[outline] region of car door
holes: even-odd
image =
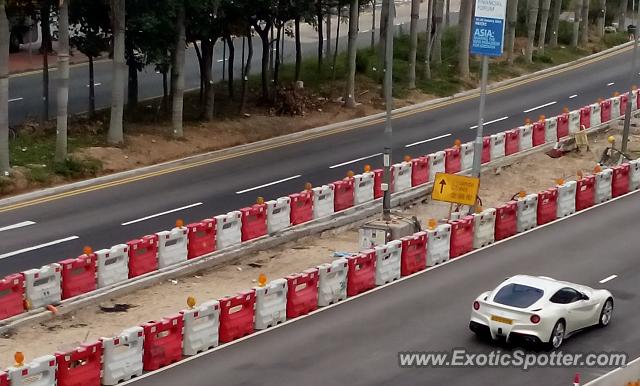
[[[596,302],[592,299],[584,299],[582,293],[575,289],[568,287],[564,287],[556,292],[550,299],[551,302],[558,304],[566,309],[566,332],[572,332],[591,325],[593,318],[594,310],[596,306]]]

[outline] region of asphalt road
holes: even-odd
[[[564,353],[626,352],[631,360],[640,355],[640,331],[637,327],[638,295],[640,291],[640,274],[637,269],[640,241],[637,236],[640,194],[634,194],[483,250],[448,264],[281,327],[131,383],[136,386],[168,384],[188,384],[192,386],[239,385],[373,385],[465,385],[564,386],[572,384],[574,373],[580,373],[584,383],[606,372],[608,368],[536,368],[525,371],[513,368],[399,368],[397,353],[409,351],[448,351],[461,347],[473,353],[488,353],[492,349],[499,349],[504,353],[513,350],[513,346],[479,340],[467,329],[471,304],[477,294],[491,289],[505,278],[520,273],[546,276],[610,290],[615,296],[615,309],[612,323],[605,329],[589,329],[566,340],[562,348]],[[612,275],[619,276],[603,285],[598,282]]]

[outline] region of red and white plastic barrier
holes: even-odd
[[[435,181],[435,174],[439,172],[444,173],[445,171],[445,161],[446,153],[443,151],[439,151],[428,155],[429,161],[429,181]]]
[[[128,248],[129,278],[136,277],[154,271],[158,269],[158,240],[157,235],[147,235],[140,239],[128,241],[127,243]]]
[[[42,267],[38,269],[32,269],[23,272],[25,279],[25,296],[29,306],[29,309],[33,309],[59,303],[62,295],[61,286],[61,265],[54,263]]]
[[[545,142],[548,143],[553,143],[557,141],[560,137],[558,135],[558,120],[555,118],[547,118],[545,121]]]
[[[241,227],[241,240],[246,241],[261,237],[267,234],[267,213],[266,204],[254,204],[254,205],[240,209],[240,212],[242,216]]]
[[[604,169],[600,172],[595,173],[595,188],[594,203],[596,204],[604,202],[610,200],[612,197],[612,185],[613,169]]]
[[[318,266],[319,277],[318,292],[318,305],[322,307],[344,300],[348,296],[346,291],[347,285],[348,263],[347,258],[339,258],[330,263],[325,263]]]
[[[187,227],[178,227],[180,228],[175,228],[170,231],[163,231],[156,233],[158,240],[158,262],[159,268],[163,268],[183,262],[187,260],[188,250],[187,246],[188,240],[187,231],[188,233]]]
[[[505,155],[511,155],[516,153],[520,151],[520,129],[513,129],[505,132]]]
[[[520,135],[519,139],[520,141],[519,145],[520,151],[524,151],[529,149],[533,147],[532,132],[532,125],[528,124],[522,126],[518,128],[520,131]]]
[[[505,156],[505,133],[504,132],[491,135],[491,160],[497,160],[497,159]]]
[[[382,190],[382,183],[384,170],[382,169],[376,169],[373,171],[374,175],[374,199],[377,199],[383,197],[384,192]]]
[[[240,211],[233,211],[223,215],[214,216],[216,223],[216,249],[218,250],[227,248],[241,243],[242,233],[241,234],[242,223],[241,219],[242,215]]]
[[[454,258],[465,254],[473,249],[474,231],[474,216],[469,215],[459,219],[450,221],[448,222],[451,226],[450,247],[450,258]]]
[[[630,164],[626,163],[624,164],[612,167],[613,172],[612,181],[612,197],[617,197],[622,195],[628,193],[629,189],[629,184]]]
[[[517,234],[517,201],[511,201],[497,207],[496,211],[495,232],[494,236],[496,241],[502,240]]]
[[[159,321],[154,321],[148,322],[142,325],[144,332],[143,369],[146,371],[152,371],[171,364],[182,359],[183,327],[183,317],[180,313],[166,317]]]
[[[30,362],[18,367],[8,367],[7,372],[11,386],[56,386],[57,382],[56,375],[57,365],[55,356],[51,355],[46,355],[35,359]]]
[[[57,386],[101,386],[102,356],[102,344],[100,341],[92,343],[85,343],[73,350],[65,352],[56,352],[55,355],[57,363]]]
[[[583,128],[588,130],[591,126],[591,108],[590,106],[586,106],[579,109],[580,117],[579,124],[578,128],[576,132],[582,129]]]
[[[534,228],[537,224],[537,208],[538,194],[530,194],[526,196],[517,200],[517,232],[520,233],[528,230]]]
[[[103,249],[95,252],[97,263],[97,278],[98,288],[102,288],[119,283],[129,278],[129,270],[128,263],[129,259],[128,252],[129,247],[125,244],[119,244],[107,249]]]
[[[256,296],[255,307],[255,315],[254,326],[256,330],[260,330],[265,329],[286,321],[287,315],[287,280],[283,279],[277,279],[268,283],[263,287],[254,287]]]
[[[68,299],[95,290],[97,285],[96,278],[96,255],[92,253],[88,254],[84,254],[75,259],[67,259],[59,262],[62,268],[61,275],[61,279],[62,299]]]
[[[587,124],[590,122],[588,115],[588,108],[584,113],[582,109],[578,109],[580,110],[571,111],[569,114],[568,134],[574,134],[580,131],[582,124],[584,115],[587,114],[586,120]]]
[[[254,332],[254,319],[255,297],[255,290],[241,292],[234,296],[228,296],[219,300],[221,312],[220,313],[219,342],[226,343],[250,334]]]
[[[595,175],[586,176],[576,181],[577,182],[576,193],[576,199],[575,203],[576,207],[576,211],[579,211],[585,209],[594,205],[595,201]]]
[[[318,308],[318,288],[319,276],[317,267],[312,269],[308,269],[303,272],[286,276],[287,286],[286,318],[295,318],[306,314]]]
[[[636,159],[638,160],[633,160],[629,162],[630,167],[629,188],[631,190],[635,190],[640,188],[640,159]]]
[[[374,172],[366,172],[354,176],[354,204],[358,205],[374,200]]]
[[[191,259],[206,255],[215,251],[216,247],[216,224],[215,219],[205,219],[200,222],[189,224],[187,225],[188,233],[188,254],[187,258]]]
[[[334,212],[334,185],[333,184],[329,185],[325,185],[318,187],[312,189],[313,193],[313,218],[317,219],[332,215]]]
[[[412,163],[404,161],[405,162],[398,163],[391,166],[391,170],[393,181],[392,185],[393,187],[393,192],[399,192],[407,190],[412,187]]]
[[[590,127],[595,127],[601,124],[601,107],[599,103],[594,103],[589,106],[590,108]]]
[[[556,217],[559,218],[565,217],[571,214],[575,213],[576,209],[576,187],[577,185],[575,181],[568,181],[560,185],[556,186],[558,192],[557,205]]]
[[[462,169],[461,149],[458,147],[452,147],[454,148],[449,148],[445,150],[445,169],[446,173],[454,174],[460,172]]]
[[[462,144],[460,148],[461,152],[461,169],[466,170],[472,168],[473,164],[474,150],[474,142],[468,142],[463,144]]]
[[[2,371],[0,371],[0,386],[9,386],[9,380],[8,375],[6,372]]]
[[[538,225],[542,225],[554,221],[557,217],[557,211],[558,189],[554,187],[538,193],[537,206],[537,211],[536,220]]]
[[[601,122],[607,122],[611,120],[612,118],[612,105],[610,100],[604,100],[600,102],[600,112]]]
[[[400,268],[401,264],[402,245],[402,241],[398,240],[394,240],[382,246],[377,246],[374,248],[376,255],[376,264],[375,285],[382,285],[400,278],[401,274]]]
[[[448,261],[450,254],[450,248],[451,224],[439,224],[433,229],[429,229],[425,230],[427,237],[427,247],[426,262],[427,266],[433,266]]]
[[[112,386],[142,375],[143,371],[143,354],[144,332],[143,327],[133,327],[124,330],[115,337],[104,337],[99,340],[102,342],[103,350],[102,385],[108,386]]]
[[[218,344],[219,317],[220,311],[219,302],[216,300],[211,300],[191,309],[181,311],[184,320],[183,345],[183,355],[191,356],[217,346]]]
[[[412,165],[411,168],[411,184],[413,187],[421,185],[427,183],[429,179],[429,158],[426,156],[421,156],[411,160]]]
[[[282,197],[275,200],[266,201],[267,211],[267,230],[269,234],[275,233],[283,230],[291,226],[290,218],[291,219],[290,211],[291,207],[290,197]]]
[[[479,213],[473,214],[474,220],[474,227],[473,248],[476,249],[492,244],[495,240],[495,229],[496,209],[492,208],[488,208]]]
[[[0,279],[0,320],[5,319],[20,314],[24,311],[25,287],[25,280],[23,274],[12,274]]]
[[[540,120],[533,123],[532,126],[532,146],[534,147],[542,145],[546,142],[546,120]]]
[[[558,140],[562,138],[567,137],[569,134],[569,118],[570,114],[568,113],[564,113],[562,114],[557,116],[556,120],[557,130],[557,138]],[[578,119],[578,123],[579,121],[579,117],[577,117]]]
[[[616,96],[609,99],[610,105],[611,103],[610,115],[610,119],[617,119],[622,115],[624,115],[624,112],[622,112],[622,108],[621,104],[622,98],[624,96],[625,102],[626,104],[626,95],[625,95],[621,96]]]
[[[372,289],[375,285],[376,256],[374,250],[368,250],[366,254],[363,252],[355,256],[351,256],[347,258],[348,263],[347,284],[347,296],[354,296]]]
[[[481,161],[482,164],[486,163],[491,161],[491,138],[489,137],[484,137],[483,140],[482,156]]]
[[[291,225],[297,225],[313,220],[314,217],[313,212],[314,192],[310,190],[306,190],[299,193],[289,195],[290,200],[291,204]]]
[[[404,237],[400,240],[402,244],[401,249],[401,276],[407,276],[426,268],[427,232],[418,232],[411,236]]]
[[[348,178],[343,180],[337,181],[333,183],[334,189],[334,211],[337,212],[353,207],[354,203],[354,178]]]

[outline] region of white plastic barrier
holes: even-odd
[[[620,117],[621,116],[620,112],[621,108],[621,100],[620,96],[618,96],[610,98],[611,106],[611,119],[614,120]]]
[[[474,233],[473,248],[476,249],[492,244],[495,240],[495,228],[496,210],[493,208],[489,208],[479,213],[474,213]]]
[[[439,172],[444,173],[445,171],[445,159],[446,153],[443,151],[439,151],[428,155],[429,161],[429,181],[435,181],[435,174]]]
[[[640,188],[640,159],[636,159],[638,160],[633,160],[629,162],[630,166],[629,183],[629,187],[630,191],[635,190]]]
[[[491,145],[490,146],[490,156],[492,161],[505,156],[505,132],[494,134],[490,136]]]
[[[469,142],[467,143],[461,144],[461,170],[471,169],[473,165],[474,147],[474,142]]]
[[[51,355],[44,355],[46,356],[38,357],[30,362],[18,367],[8,367],[7,372],[11,386],[55,386],[57,383],[56,375],[57,365],[55,356]]]
[[[201,304],[195,308],[181,311],[184,319],[183,344],[183,355],[191,356],[217,346],[219,342],[219,319],[220,309],[218,300],[213,300]]]
[[[333,303],[346,299],[347,295],[346,291],[347,283],[348,262],[346,258],[335,259],[332,263],[326,263],[318,266],[319,274],[318,299],[318,306],[327,306]]]
[[[535,227],[537,223],[537,204],[538,198],[537,194],[530,194],[525,197],[517,201],[517,232],[519,233],[531,229]]]
[[[590,127],[593,128],[599,126],[601,123],[601,108],[599,103],[595,103],[590,105]]]
[[[254,319],[255,325],[255,329],[259,330],[274,326],[285,321],[286,321],[287,293],[287,280],[282,278],[271,281],[263,287],[255,287],[256,296],[255,315]]]
[[[595,174],[595,204],[601,203],[610,200],[612,197],[612,183],[613,169],[603,169],[602,171]]]
[[[557,142],[557,118],[555,117],[553,118],[547,118],[545,121],[545,142],[548,143],[553,143]]]
[[[128,266],[128,246],[125,244],[119,244],[107,249],[103,249],[95,252],[97,259],[97,280],[98,288],[102,288],[128,279],[128,275],[129,271]]]
[[[25,276],[25,296],[31,309],[47,306],[47,305],[59,303],[61,300],[61,265],[54,263],[42,267],[38,269],[31,269],[23,272]]]
[[[392,165],[391,167],[393,175],[393,192],[399,192],[407,190],[411,188],[411,180],[412,166],[411,162],[403,162]]]
[[[638,109],[637,102],[638,95],[639,89],[638,91],[637,89],[632,91],[632,96],[631,101],[632,111],[636,111]]]
[[[219,250],[241,243],[241,229],[242,225],[241,220],[242,215],[240,211],[233,211],[224,215],[220,215],[213,217],[216,221],[216,249]]]
[[[333,185],[323,185],[323,186],[314,188],[312,189],[313,193],[313,218],[316,219],[332,215],[334,212],[334,189]]]
[[[267,209],[267,229],[270,234],[280,231],[287,228],[291,225],[290,214],[290,197],[282,197],[275,200],[266,201]]]
[[[401,274],[401,262],[402,242],[399,240],[394,240],[382,246],[377,246],[374,248],[376,253],[376,268],[375,281],[376,285],[382,285],[400,278]]]
[[[374,199],[374,172],[365,172],[365,173],[354,176],[354,201],[355,205],[357,205],[370,201]]]
[[[427,249],[426,262],[427,266],[433,266],[437,264],[443,263],[449,260],[450,252],[450,246],[451,224],[440,224],[435,227],[435,229],[426,229],[427,237]]]
[[[175,228],[170,231],[165,231],[157,232],[158,240],[158,258],[159,268],[167,267],[187,260],[187,241],[188,243],[187,234],[188,231],[186,227]]]
[[[519,147],[520,151],[523,151],[532,148],[532,125],[531,126],[530,124],[519,127],[520,132],[519,143]]]
[[[580,131],[580,114],[579,110],[574,110],[576,111],[572,111],[569,113],[569,117],[568,128],[569,134],[574,134]]]
[[[102,385],[111,386],[130,379],[134,377],[141,376],[143,371],[143,353],[144,333],[142,327],[134,327],[123,330],[118,336],[107,338],[101,338],[103,346]]]
[[[557,218],[561,218],[569,215],[575,213],[575,200],[577,184],[576,181],[568,181],[561,185],[557,185],[558,192],[557,203]]]

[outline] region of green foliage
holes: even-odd
[[[54,164],[54,172],[59,175],[69,178],[74,178],[72,179],[81,178],[94,177],[101,171],[102,165],[99,160],[91,159],[82,160],[72,157],[68,157],[62,162]]]
[[[561,20],[559,23],[558,39],[558,43],[562,45],[570,45],[572,40],[573,32],[573,23],[567,21]]]
[[[608,47],[613,47],[628,42],[629,37],[628,36],[626,32],[618,32],[614,33],[611,33],[605,34],[604,39],[603,38],[604,44]]]
[[[360,74],[364,74],[368,71],[370,64],[370,54],[364,51],[361,51],[357,53],[356,60],[356,72]]]
[[[69,3],[70,33],[70,44],[88,57],[97,57],[109,49],[111,29],[111,23],[109,17],[109,9],[106,2],[91,0],[74,0]]]

